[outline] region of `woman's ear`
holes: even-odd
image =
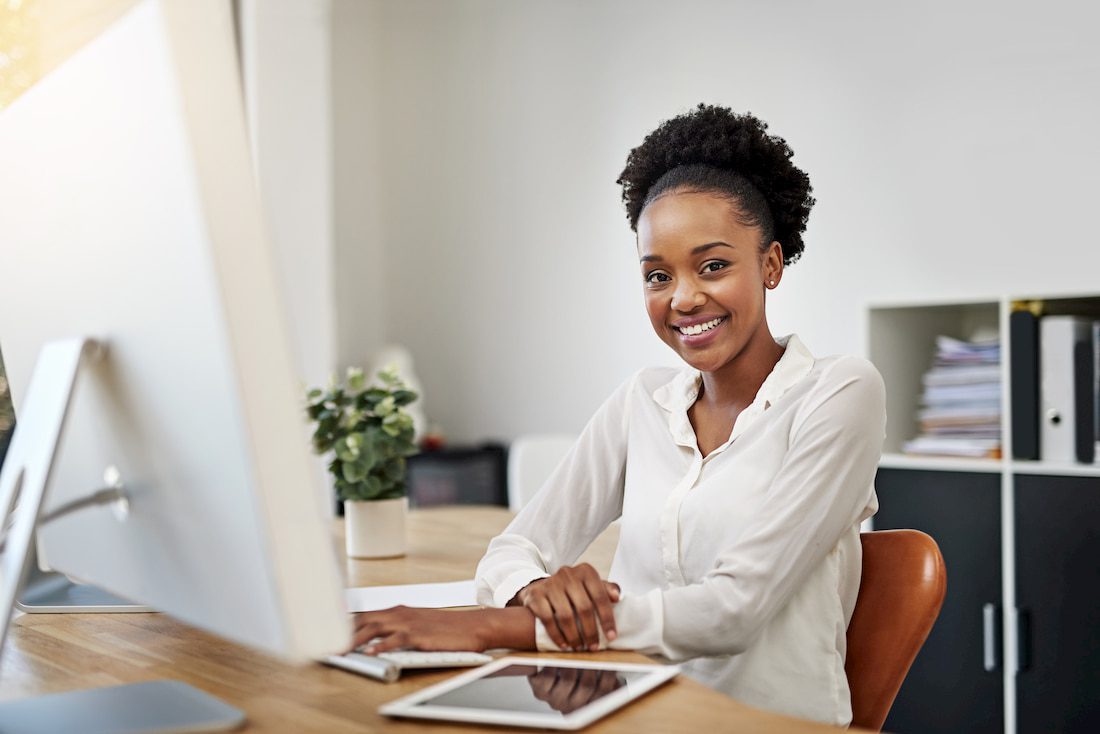
[[[777,241],[773,241],[765,252],[762,259],[762,274],[766,289],[774,289],[779,283],[781,279],[783,271],[783,254],[781,244]]]

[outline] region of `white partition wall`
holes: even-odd
[[[278,271],[284,288],[293,345],[301,379],[312,384],[324,383],[335,367],[335,298],[333,269],[331,89],[330,56],[330,0],[239,0],[237,15],[240,35],[243,78],[254,160],[269,233],[276,250]]]

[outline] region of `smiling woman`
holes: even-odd
[[[862,573],[859,524],[878,508],[872,484],[885,432],[884,393],[881,377],[867,361],[850,356],[815,358],[795,335],[773,337],[766,318],[767,295],[805,248],[801,237],[813,202],[808,176],[791,164],[792,150],[755,117],[702,105],[661,125],[631,152],[619,181],[637,247],[647,312],[656,335],[686,362],[685,369],[641,369],[604,403],[550,479],[491,546],[477,569],[479,602],[487,608],[466,614],[397,609],[360,616],[360,641],[376,637],[374,651],[400,646],[534,646],[547,650],[631,649],[680,661],[686,673],[751,705],[840,725],[851,721],[850,697],[844,670],[845,639]],[[620,540],[608,580],[586,565],[571,566],[602,529],[621,516]]]

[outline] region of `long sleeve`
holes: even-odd
[[[570,451],[536,495],[519,513],[502,534],[492,540],[476,571],[478,602],[483,606],[504,607],[516,593],[532,581],[549,575],[562,566],[572,564],[603,529],[621,514],[629,416],[628,397],[637,380],[637,375],[618,388],[593,416]]]
[[[827,387],[810,393],[793,416],[785,454],[758,507],[735,539],[720,549],[712,569],[698,583],[654,589],[637,595],[625,595],[614,609],[619,636],[612,646],[679,659],[703,655],[736,654],[747,650],[766,623],[782,608],[837,544],[842,535],[860,521],[875,501],[872,486],[883,439],[885,422],[884,389],[880,376],[867,362],[851,359],[833,363],[841,374],[819,382]]]

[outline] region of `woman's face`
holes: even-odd
[[[727,200],[709,193],[686,192],[667,194],[649,204],[638,219],[638,246],[648,315],[656,334],[690,365],[703,372],[713,372],[735,360],[755,338],[772,340],[765,321],[765,289],[779,283],[782,271],[782,252],[777,242],[761,253],[761,229],[739,223],[734,206]]]

